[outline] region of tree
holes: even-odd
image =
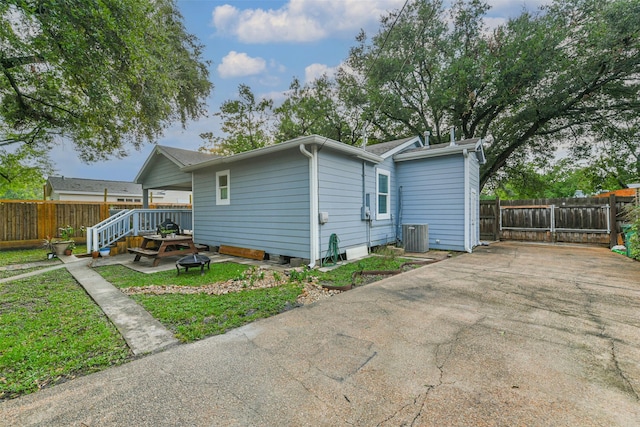
[[[384,135],[399,136],[403,131],[416,135],[429,130],[435,143],[448,140],[450,127],[462,138],[481,137],[489,141],[486,149],[487,163],[481,170],[481,187],[507,166],[521,164],[533,156],[549,160],[562,140],[584,145],[595,128],[603,123],[623,123],[630,115],[637,116],[640,90],[640,3],[636,0],[557,0],[537,14],[525,12],[489,33],[481,22],[489,6],[477,0],[455,2],[449,11],[452,25],[447,25],[446,12],[439,0],[417,0],[382,19],[380,30],[369,44],[363,33],[358,39],[359,45],[352,49],[347,63],[363,81],[361,85],[348,84],[353,106],[360,106],[368,120]]]
[[[43,186],[45,183],[44,175],[50,174],[52,170],[52,166],[47,159],[42,157],[41,153],[34,149],[29,145],[25,145],[11,153],[0,153],[0,199],[41,199],[43,196]]]
[[[325,75],[308,84],[301,85],[300,81],[295,77],[287,93],[287,98],[281,105],[274,110],[276,122],[276,140],[284,141],[301,136],[315,134],[323,136],[352,145],[356,144],[362,136],[357,133],[349,119],[348,112],[339,97],[337,83]]]
[[[269,130],[269,123],[273,106],[273,100],[267,99],[257,100],[250,87],[240,83],[239,88],[239,99],[225,101],[215,115],[222,119],[222,130],[228,136],[217,136],[210,132],[199,134],[205,141],[204,145],[199,149],[221,155],[229,155],[267,146],[273,142]]]
[[[539,168],[532,163],[521,164],[514,166],[510,165],[506,167],[507,171],[502,178],[498,177],[491,182],[492,193],[503,199],[563,198],[568,197],[574,197],[578,191],[586,195],[595,193],[599,190],[593,180],[591,171],[589,167],[575,167],[569,159],[562,159],[552,165],[544,168]]]
[[[0,4],[0,146],[29,145],[43,154],[55,143],[64,138],[73,141],[79,156],[85,161],[96,161],[112,155],[124,155],[126,146],[132,145],[136,148],[146,142],[154,142],[168,126],[178,121],[184,126],[188,120],[197,118],[205,114],[205,100],[213,87],[208,80],[207,64],[201,60],[202,47],[194,36],[186,32],[181,17],[173,0],[71,0],[62,2],[50,0],[8,0]]]

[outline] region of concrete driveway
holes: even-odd
[[[600,248],[500,243],[347,292],[317,304],[257,322],[224,335],[173,348],[103,372],[80,378],[38,393],[0,404],[0,418],[11,425],[140,426],[286,425],[555,426],[640,426],[640,264]]]

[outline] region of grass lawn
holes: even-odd
[[[36,262],[46,262],[52,264],[60,263],[60,259],[55,258],[47,261],[47,251],[42,248],[38,249],[5,250],[0,250],[0,266],[14,265],[19,264],[24,264]]]
[[[352,283],[352,276],[354,272],[381,270],[398,270],[403,263],[411,261],[407,259],[388,256],[372,256],[363,259],[356,262],[345,264],[327,272],[311,271],[310,273],[318,277],[319,283],[334,286],[346,286]]]
[[[132,295],[131,297],[174,333],[177,338],[184,342],[191,342],[211,335],[220,334],[258,319],[272,316],[295,306],[296,299],[302,290],[300,284],[288,283],[274,288],[246,290],[239,292],[222,295],[209,295],[205,293],[187,294],[168,294],[158,295],[152,294]],[[241,280],[250,279],[251,266],[234,263],[211,263],[211,268],[205,275],[195,274],[182,274],[178,276],[174,270],[149,274],[140,273],[120,265],[105,266],[96,269],[105,279],[119,288],[138,287],[156,285],[188,286],[194,287],[236,279]]]
[[[194,341],[211,335],[220,334],[258,319],[275,315],[295,306],[296,299],[302,289],[301,285],[291,283],[273,288],[249,290],[221,295],[208,295],[203,293],[193,294],[139,295],[130,296],[140,304],[162,323],[173,331],[178,339],[184,342]]]
[[[172,270],[148,274],[141,273],[120,265],[114,265],[99,267],[94,270],[99,273],[108,281],[118,288],[124,288],[136,286],[140,287],[154,285],[200,286],[211,283],[221,282],[241,277],[250,267],[246,265],[224,262],[226,263],[212,263],[209,270],[205,270],[206,275],[200,275],[198,269],[192,269],[189,273],[185,274],[177,275],[176,270]]]
[[[132,356],[124,340],[102,312],[65,269],[61,269],[24,279],[0,284],[0,399],[11,398],[30,393],[44,387],[56,384],[78,376],[101,370],[127,361]]]

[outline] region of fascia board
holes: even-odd
[[[381,155],[382,158],[385,159],[398,153],[410,146],[415,144],[416,142],[420,142],[420,146],[422,144],[419,137],[415,135],[415,137],[396,147],[391,150],[388,151]]]
[[[314,135],[297,138],[278,144],[224,157],[217,158],[181,168],[182,172],[189,172],[213,166],[222,165],[259,157],[263,155],[276,153],[287,150],[300,145],[316,145],[320,149],[323,147],[328,147],[353,156],[376,163],[381,163],[384,159],[379,156],[369,153],[364,150],[341,143],[328,138]]]
[[[396,154],[393,158],[396,162],[404,161],[443,156],[455,154],[460,154],[467,150],[473,148],[469,146],[459,145],[442,148],[434,149],[426,149],[405,153]]]

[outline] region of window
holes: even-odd
[[[382,170],[377,170],[377,213],[376,218],[379,220],[390,219],[390,172]]]
[[[225,170],[216,173],[216,205],[230,205],[230,175],[229,170]]]

